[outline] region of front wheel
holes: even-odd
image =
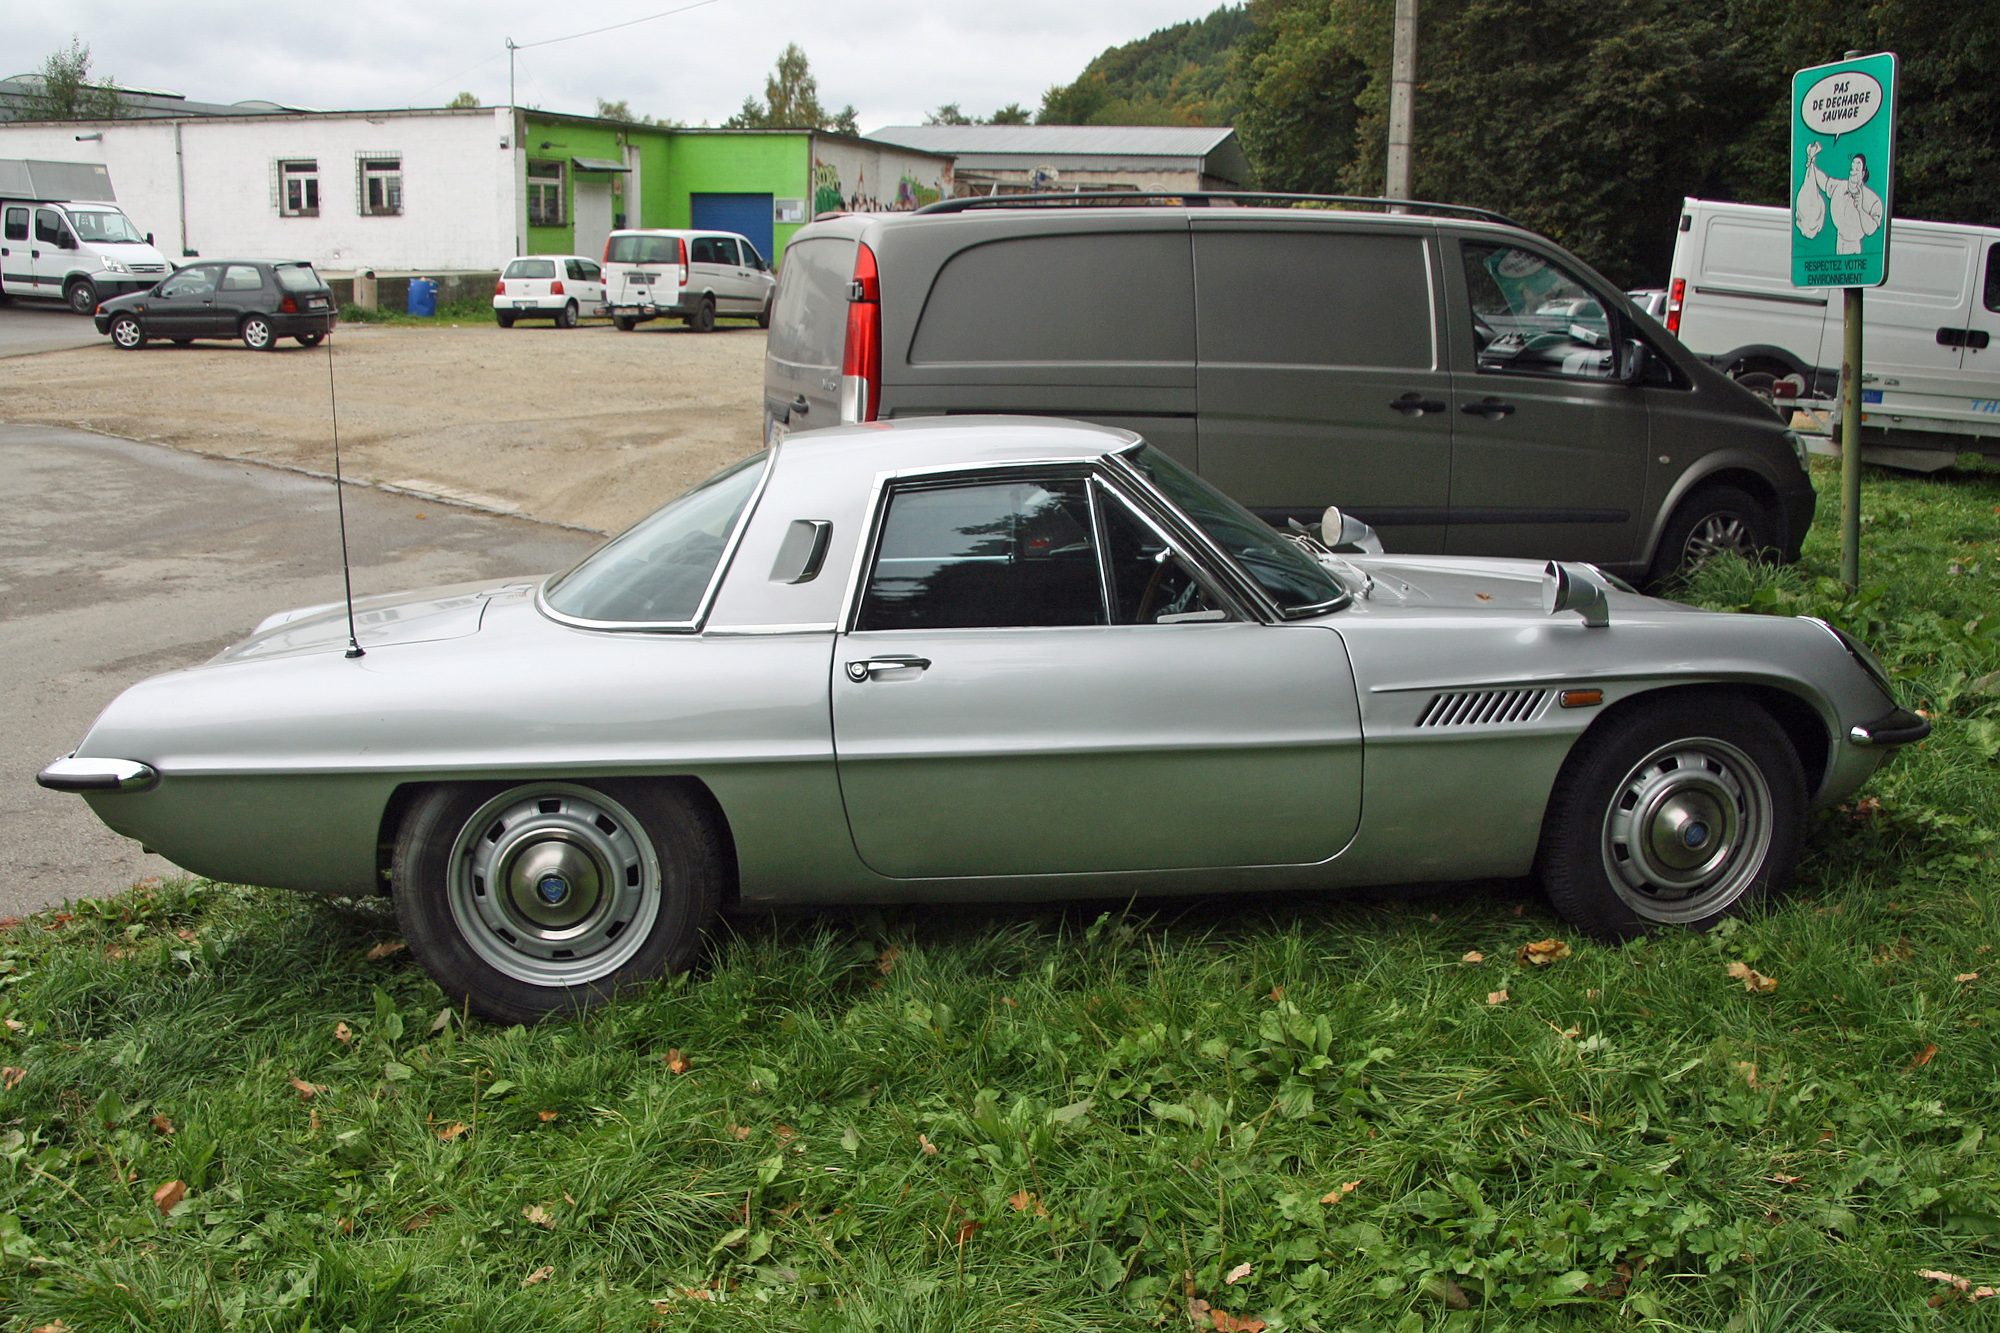
[[[569,329],[577,327],[579,320],[579,312],[577,304],[573,301],[568,303],[556,312],[554,320],[555,327],[563,329]]]
[[[271,324],[264,316],[252,314],[244,320],[240,331],[243,342],[250,350],[275,350],[277,343],[277,337]]]
[[[144,347],[148,341],[148,336],[139,320],[131,314],[121,314],[113,319],[109,329],[110,336],[116,347],[125,350],[137,350]]]
[[[760,329],[769,329],[771,320],[773,300],[768,299],[760,310],[757,320],[757,324]]]
[[[1766,507],[1742,489],[1727,485],[1706,486],[1679,504],[1664,531],[1649,574],[1652,582],[1659,583],[1675,575],[1689,573],[1708,560],[1729,553],[1752,561],[1766,558],[1776,546],[1771,516]]]
[[[447,995],[493,1023],[525,1023],[601,1005],[619,991],[692,965],[705,926],[716,912],[728,865],[718,819],[694,794],[672,784],[626,780],[587,784],[549,781],[514,785],[483,784],[434,788],[415,802],[402,822],[392,860],[392,892],[399,923],[413,954]]]
[[[1655,706],[1640,700],[1592,728],[1570,753],[1550,796],[1536,869],[1554,906],[1567,921],[1599,938],[1621,941],[1672,925],[1704,930],[1784,887],[1796,859],[1806,803],[1803,769],[1787,737],[1766,712],[1739,696],[1707,691],[1672,696]]]
[[[77,315],[88,316],[94,314],[98,304],[98,296],[93,282],[86,278],[79,278],[72,281],[65,289],[65,300],[70,310]]]

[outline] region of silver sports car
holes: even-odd
[[[495,1021],[530,1021],[690,963],[705,925],[722,905],[1015,899],[1300,888],[1537,875],[1566,919],[1605,938],[1713,922],[1783,884],[1809,808],[1842,799],[1929,724],[1901,708],[1867,648],[1819,621],[1711,613],[1641,596],[1588,566],[1344,553],[1360,526],[1329,511],[1323,537],[1276,532],[1135,434],[1048,420],[948,418],[834,429],[787,439],[707,480],[555,577],[358,600],[355,654],[342,604],[279,613],[209,663],[128,689],[41,784],[82,793],[105,823],[205,877],[333,894],[390,893],[411,951],[452,997]]]

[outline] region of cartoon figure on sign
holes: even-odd
[[[1835,183],[1817,164],[1822,145],[1816,142],[1808,145],[1805,179],[1795,202],[1795,217],[1800,233],[1809,239],[1819,236],[1830,216],[1837,234],[1836,254],[1861,254],[1863,238],[1875,234],[1883,224],[1884,206],[1881,196],[1866,186],[1869,176],[1865,155],[1857,153],[1851,157],[1847,179]]]

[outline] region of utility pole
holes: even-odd
[[[1413,130],[1418,0],[1395,0],[1385,198],[1405,199],[1410,197],[1410,173]]]
[[[509,59],[509,95],[508,104],[511,111],[516,106],[515,93],[515,53],[518,47],[511,37],[506,37],[505,43]]]

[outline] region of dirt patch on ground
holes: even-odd
[[[600,325],[564,331],[540,327],[341,328],[332,339],[343,472],[346,476],[602,531],[616,531],[760,444],[763,332],[729,325],[708,336],[656,323],[625,334]],[[255,353],[237,344],[207,342],[123,352],[104,344],[0,361],[0,420],[84,427],[219,456],[251,459],[331,472],[328,352],[288,344],[278,353]]]

